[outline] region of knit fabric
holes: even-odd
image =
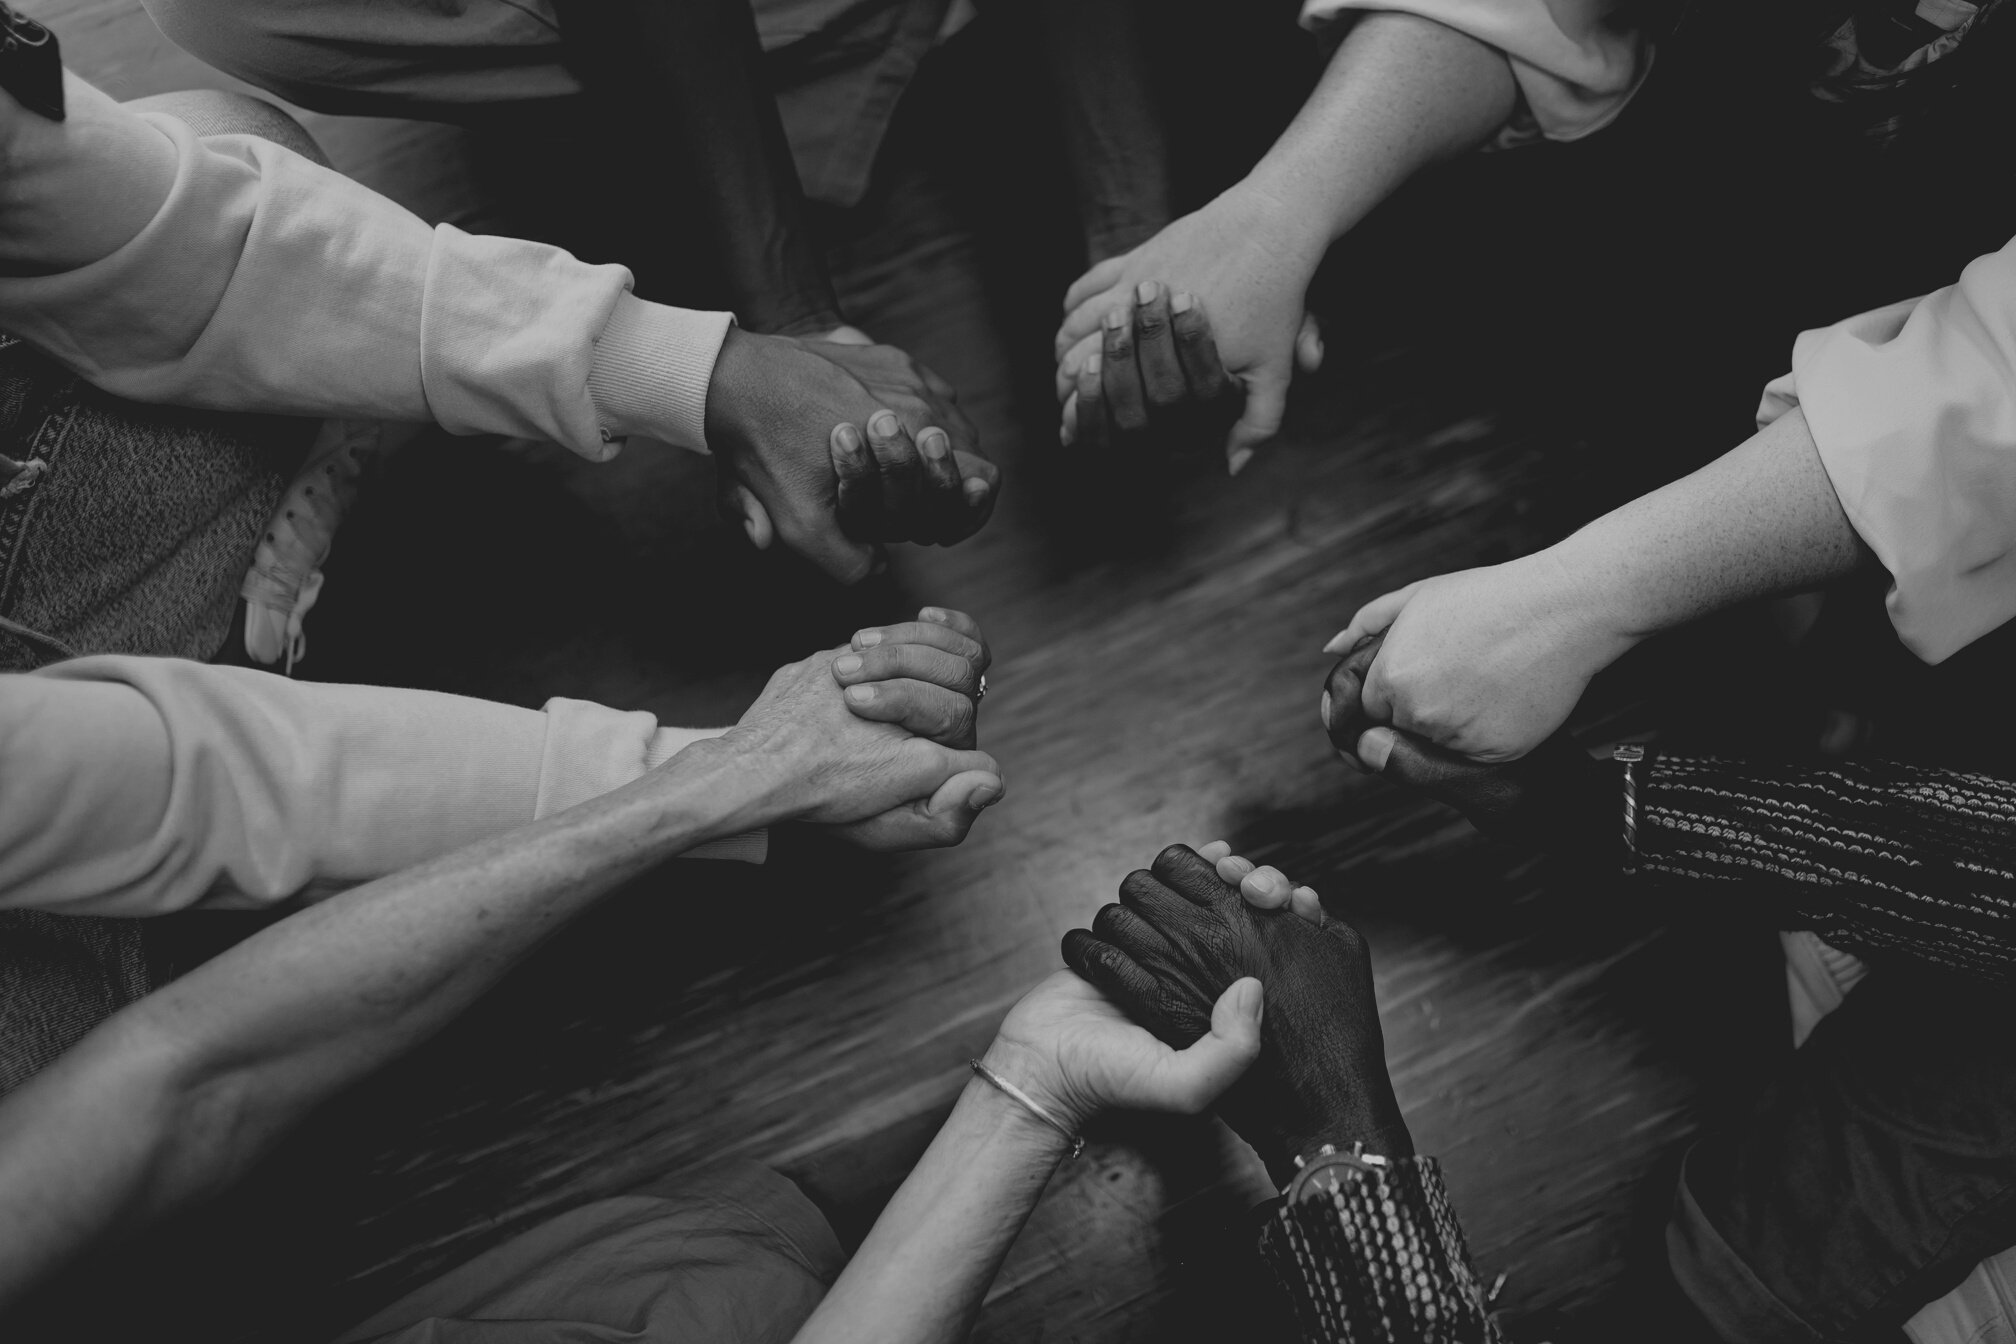
[[[1863,954],[1897,952],[1996,979],[2016,977],[2016,783],[1979,774],[1893,762],[1768,763],[1662,755],[1641,767],[1638,868],[1672,879],[1725,882],[1772,880],[1784,890],[1791,918],[1833,944]]]
[[[1332,1166],[1296,1186],[1263,1226],[1259,1249],[1290,1302],[1302,1337],[1313,1344],[1501,1344],[1502,1336],[1486,1312],[1484,1296],[1434,1158],[1415,1156],[1372,1170]]]

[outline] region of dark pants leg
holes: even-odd
[[[1739,1127],[1703,1140],[1688,1156],[1668,1237],[1670,1263],[1684,1292],[1725,1338],[1737,1342],[1899,1340],[1902,1324],[1919,1308],[1956,1286],[1980,1260],[2016,1243],[2016,1033],[2009,1029],[2016,993],[1957,984],[1952,977],[1887,966],[1876,971],[1818,1026]]]
[[[70,656],[116,653],[211,659],[227,644],[256,543],[315,433],[315,422],[142,406],[102,393],[23,342],[0,336],[0,671],[24,671]],[[105,1017],[146,992],[156,980],[141,925],[132,921],[0,912],[0,1093],[29,1077]],[[237,94],[193,93],[146,100],[146,105],[180,115],[202,133],[256,133],[320,157],[300,126],[268,105]]]

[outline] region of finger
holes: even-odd
[[[1211,402],[1224,395],[1228,387],[1228,378],[1224,370],[1208,318],[1201,304],[1190,293],[1179,293],[1171,299],[1172,333],[1178,358],[1192,396],[1200,402]]]
[[[1160,983],[1122,951],[1082,929],[1069,930],[1065,935],[1061,946],[1066,965],[1116,1003],[1130,1017],[1166,1042],[1182,1046],[1196,1039],[1196,1032],[1184,1033],[1165,1017]]]
[[[1262,866],[1247,875],[1239,884],[1239,890],[1249,904],[1261,909],[1277,909],[1288,905],[1294,884],[1272,866]]]
[[[863,628],[852,637],[851,648],[858,652],[885,645],[923,645],[963,659],[977,671],[983,671],[990,664],[990,656],[985,643],[947,624],[920,619],[887,626]]]
[[[1400,612],[1427,580],[1418,580],[1399,589],[1376,598],[1362,606],[1347,626],[1322,647],[1324,653],[1343,654],[1354,648],[1369,635],[1385,633]]]
[[[1091,267],[1068,288],[1062,303],[1062,310],[1068,314],[1076,310],[1092,298],[1109,290],[1118,283],[1124,271],[1127,254],[1123,253],[1106,259]]]
[[[980,658],[974,660],[983,671],[991,662],[991,649],[988,644],[982,627],[976,618],[963,611],[935,606],[921,608],[918,614],[919,621],[948,628],[978,643],[981,648]]]
[[[1231,848],[1230,843],[1222,840],[1210,842],[1198,849],[1199,856],[1215,865],[1231,855]]]
[[[834,676],[844,686],[902,678],[911,678],[949,689],[969,697],[977,693],[979,673],[969,659],[923,643],[884,643],[859,651],[844,651],[833,663]]]
[[[1086,360],[1093,354],[1101,349],[1103,344],[1103,330],[1095,329],[1059,360],[1055,378],[1057,399],[1062,402],[1076,389],[1078,377]]]
[[[960,451],[955,444],[952,453],[953,473],[958,477],[961,501],[955,530],[942,544],[953,544],[979,531],[991,516],[998,501],[1000,486],[1000,469],[989,459],[979,454]]]
[[[1260,980],[1246,976],[1230,985],[1214,1005],[1210,1031],[1186,1048],[1156,1060],[1137,1093],[1126,1099],[1133,1104],[1194,1114],[1209,1107],[1246,1072],[1260,1053],[1264,996]]]
[[[933,426],[922,430],[917,439],[917,447],[923,459],[921,486],[923,498],[922,518],[925,535],[917,539],[946,545],[953,544],[968,534],[963,487],[949,438],[943,429]]]
[[[1074,387],[1065,399],[1062,409],[1059,431],[1059,441],[1062,446],[1069,447],[1076,442],[1077,393]]]
[[[1119,891],[1119,902],[1168,938],[1173,945],[1182,942],[1184,934],[1197,928],[1200,923],[1211,917],[1202,910],[1199,903],[1180,895],[1162,883],[1151,871],[1137,870],[1123,879]]]
[[[844,423],[835,427],[829,439],[829,449],[837,485],[837,510],[841,527],[848,535],[864,540],[879,540],[882,526],[882,494],[879,472],[859,429],[854,425]]]
[[[1322,926],[1326,919],[1319,896],[1312,888],[1305,886],[1296,886],[1289,902],[1291,911],[1308,922]]]
[[[738,482],[725,481],[719,501],[722,514],[728,521],[740,523],[753,546],[759,550],[767,550],[775,538],[775,530],[768,513],[756,495]]]
[[[1239,886],[1247,875],[1255,870],[1255,865],[1249,860],[1241,856],[1229,854],[1215,862],[1215,869],[1221,880],[1234,887]]]
[[[861,719],[894,724],[917,736],[962,750],[974,746],[977,730],[977,706],[970,696],[921,680],[900,678],[847,686],[843,696],[850,711]]]
[[[1313,374],[1320,369],[1324,356],[1324,347],[1319,320],[1314,313],[1305,311],[1295,345],[1297,369],[1302,373]]]
[[[1079,373],[1076,393],[1077,417],[1074,439],[1076,445],[1090,449],[1103,449],[1109,442],[1110,438],[1102,376],[1103,353],[1096,351],[1089,355]]]
[[[917,508],[921,495],[921,460],[911,436],[893,412],[882,409],[869,418],[867,429],[868,444],[877,466],[882,485],[883,537],[888,540],[910,540],[916,530]]]
[[[1178,844],[1169,846],[1159,853],[1151,866],[1152,874],[1163,883],[1197,906],[1217,907],[1238,897],[1219,877],[1215,867],[1187,846]]]
[[[1133,334],[1143,393],[1151,413],[1174,408],[1186,398],[1187,383],[1176,353],[1168,293],[1164,287],[1153,281],[1142,281],[1137,291]]]
[[[1123,304],[1109,311],[1104,326],[1101,371],[1102,384],[1111,424],[1117,432],[1137,432],[1147,427],[1146,401],[1135,353],[1132,312]]]
[[[1239,419],[1232,427],[1227,440],[1228,473],[1236,476],[1251,459],[1257,448],[1272,440],[1278,432],[1285,413],[1287,389],[1285,377],[1263,369],[1247,380],[1246,401]]]
[[[1326,680],[1321,707],[1325,730],[1335,748],[1348,755],[1354,750],[1358,737],[1373,721],[1368,715],[1363,704],[1363,692],[1365,680],[1383,645],[1383,635],[1374,635],[1363,640],[1335,664]]]
[[[954,846],[963,842],[980,813],[1005,796],[1005,787],[997,775],[982,771],[961,772],[944,782],[930,798],[913,800],[866,819],[836,828],[837,832],[862,848],[882,852],[898,852]]]

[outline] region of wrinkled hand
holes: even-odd
[[[1335,919],[1318,926],[1296,915],[1291,888],[1286,908],[1255,909],[1198,853],[1178,844],[1162,851],[1150,871],[1136,871],[1121,885],[1121,903],[1101,909],[1090,932],[1073,929],[1064,940],[1066,962],[1172,1046],[1187,1044],[1205,1031],[1214,1002],[1234,980],[1251,976],[1263,981],[1267,1003],[1259,1065],[1230,1090],[1219,1111],[1283,1179],[1295,1158],[1326,1142],[1345,1146],[1356,1140],[1392,1157],[1412,1150],[1387,1074],[1367,943],[1351,926]]]
[[[1190,294],[1209,315],[1225,373],[1245,390],[1245,409],[1225,439],[1228,460],[1235,470],[1279,430],[1294,370],[1314,371],[1322,359],[1321,337],[1306,310],[1306,295],[1328,241],[1262,193],[1243,184],[1227,191],[1202,209],[1176,221],[1140,247],[1096,265],[1071,286],[1064,300],[1066,316],[1056,338],[1057,392],[1060,403],[1080,388],[1080,370],[1096,351],[1105,363],[1109,315],[1138,303],[1143,282],[1155,282],[1170,292]]]
[[[770,810],[776,820],[831,825],[858,823],[923,799],[931,815],[951,812],[992,790],[997,799],[1003,787],[998,764],[985,752],[949,748],[890,723],[874,722],[850,712],[831,665],[845,649],[831,649],[779,669],[736,726],[720,737],[687,748],[736,752],[743,768],[764,771]]]
[[[1621,796],[1616,776],[1581,750],[1566,732],[1556,732],[1523,758],[1502,764],[1479,763],[1377,722],[1365,713],[1361,695],[1365,677],[1380,655],[1382,636],[1367,636],[1337,663],[1327,679],[1320,704],[1321,718],[1333,745],[1348,763],[1432,798],[1461,812],[1479,831],[1494,838],[1544,848],[1552,847],[1599,855],[1615,842]]]
[[[979,680],[992,658],[978,623],[965,613],[927,606],[915,621],[857,631],[849,651],[833,659],[833,672],[851,712],[865,719],[888,723],[951,748],[968,751],[976,746]],[[868,850],[900,851],[960,844],[981,812],[1006,796],[999,782],[971,774],[957,788],[943,787],[929,799],[918,798],[864,820],[830,828],[834,837]]]
[[[1080,975],[1064,969],[1051,975],[1011,1008],[984,1060],[995,1072],[1029,1094],[1075,1133],[1099,1111],[1115,1107],[1197,1114],[1210,1106],[1251,1064],[1260,1051],[1263,994],[1259,982],[1249,978],[1233,982],[1206,1010],[1206,1030],[1177,1050],[1139,1026]]]
[[[706,434],[721,474],[724,510],[742,519],[753,543],[765,549],[774,537],[842,583],[854,583],[874,570],[879,542],[902,540],[950,544],[976,531],[991,512],[999,471],[978,452],[974,429],[957,408],[949,384],[892,347],[754,335],[731,328],[717,360],[708,394]]]
[[[1510,760],[1529,752],[1564,725],[1594,675],[1629,649],[1634,641],[1607,610],[1598,585],[1571,571],[1548,550],[1515,561],[1424,579],[1366,604],[1324,650],[1346,654],[1371,635],[1384,634],[1383,647],[1364,676],[1363,711],[1374,722],[1392,726],[1453,753],[1486,763]]]
[[[916,621],[863,629],[853,636],[850,649],[835,660],[833,670],[851,710],[861,717],[895,724],[950,747],[970,750],[976,743],[981,683],[992,657],[979,623],[964,612],[928,606],[920,611]]]
[[[1095,451],[1150,433],[1157,442],[1180,450],[1199,440],[1216,445],[1235,410],[1229,403],[1234,386],[1224,371],[1206,313],[1192,294],[1172,294],[1158,282],[1142,281],[1137,293],[1138,303],[1109,309],[1100,349],[1090,352],[1078,369],[1074,388],[1065,399],[1060,437],[1062,444]]]

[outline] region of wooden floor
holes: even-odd
[[[1676,1153],[1780,1041],[1769,935],[1671,927],[1619,892],[1568,881],[1336,762],[1315,721],[1325,641],[1362,601],[1415,577],[1525,551],[1672,462],[1676,425],[1739,429],[1756,383],[1630,424],[1520,337],[1523,319],[1477,331],[1456,255],[1424,241],[1344,275],[1329,371],[1300,392],[1290,434],[1236,481],[1199,463],[1088,468],[1054,449],[1041,357],[1062,273],[1047,257],[1002,260],[1041,229],[974,227],[974,201],[930,125],[898,136],[888,218],[835,226],[858,318],[958,382],[1009,475],[1002,513],[985,535],[953,551],[910,550],[864,591],[836,593],[776,556],[757,559],[711,517],[704,462],[631,453],[608,467],[510,457],[483,443],[430,442],[387,469],[342,535],[304,674],[432,685],[527,703],[565,693],[699,723],[731,718],[773,664],[930,601],[975,611],[998,649],[982,734],[1006,768],[1010,792],[961,849],[884,862],[800,847],[760,871],[675,864],[558,940],[449,1035],[324,1117],[223,1208],[151,1244],[158,1335],[286,1337],[359,1315],[403,1286],[557,1209],[731,1155],[772,1163],[800,1182],[856,1238],[931,1134],[1006,1007],[1059,960],[1058,944],[1164,843],[1221,838],[1311,884],[1372,936],[1392,1072],[1421,1150],[1440,1155],[1485,1281],[1504,1274],[1503,1304],[1630,1314],[1632,1266],[1652,1263]],[[980,1339],[1113,1342],[1254,1338],[1236,1269],[1249,1243],[1244,1208],[1267,1192],[1256,1162],[1216,1123],[1112,1117],[1056,1179],[988,1299]],[[130,0],[42,0],[77,68],[125,97],[216,78],[165,46]],[[342,165],[425,209],[455,178],[428,157],[455,137],[434,129],[311,119]],[[939,217],[950,223],[923,257],[895,267],[877,238]],[[1468,211],[1508,207],[1502,169],[1433,199]],[[1677,657],[1610,691],[1619,706],[1704,667]],[[1407,267],[1431,264],[1455,276],[1411,293]],[[1623,328],[1588,345],[1653,341]]]

